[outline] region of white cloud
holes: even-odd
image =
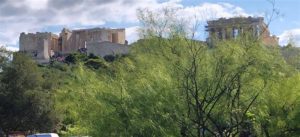
[[[24,3],[30,7],[28,8],[34,9],[32,10],[37,10],[46,9],[47,7],[48,0],[25,0]]]
[[[194,17],[197,17],[199,20],[204,21],[212,19],[220,18],[221,17],[226,18],[238,16],[251,16],[251,14],[246,13],[241,7],[235,6],[231,4],[227,3],[204,3],[202,4],[197,6],[185,7],[180,11],[182,16],[184,16],[190,19]]]
[[[6,46],[5,48],[10,51],[19,51],[19,48],[10,46]]]
[[[4,47],[6,50],[11,51],[18,51],[19,49],[20,48],[9,46],[4,45],[6,44],[0,44],[0,47]]]
[[[185,24],[185,29],[187,29],[187,31],[194,32],[196,31],[195,36],[194,38],[204,40],[206,39],[206,34],[205,29],[206,21],[221,18],[240,17],[244,17],[253,16],[256,14],[250,14],[240,7],[227,3],[203,3],[198,5],[186,7],[176,1],[175,2],[173,1],[172,3],[168,2],[170,3],[161,4],[159,7],[149,8],[152,11],[157,11],[153,13],[158,16],[156,19],[161,20],[163,20],[163,17],[160,17],[162,11],[160,10],[165,7],[169,7],[173,9],[175,9],[175,21]]]
[[[71,0],[73,1],[65,0],[27,0],[23,1],[13,0],[5,0],[0,3],[0,43],[4,43],[8,45],[17,45],[19,34],[22,32],[35,32],[43,30],[47,26],[63,26],[67,27],[82,26],[98,26],[107,24],[108,22],[125,23],[137,23],[136,12],[137,8],[151,7],[155,7],[160,4],[155,0],[113,0],[109,1],[105,0]]]
[[[296,28],[296,29],[287,30],[285,31],[280,35],[279,36],[279,44],[283,46],[288,44],[290,41],[294,43],[296,47],[297,46],[300,47],[300,28]]]
[[[138,40],[139,38],[139,33],[138,32],[139,26],[135,26],[127,28],[126,29],[126,38],[129,43],[130,44]]]

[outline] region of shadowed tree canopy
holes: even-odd
[[[54,117],[51,116],[52,112],[53,106],[51,102],[51,93],[47,89],[40,69],[35,62],[28,57],[20,53],[15,53],[13,56],[13,60],[7,64],[7,66],[3,68],[3,72],[1,73],[0,102],[0,126],[5,132],[12,131],[48,131],[52,129],[55,121]]]

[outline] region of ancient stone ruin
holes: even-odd
[[[59,35],[59,36],[50,32],[42,32],[44,33],[37,32],[36,34],[30,33],[27,34],[23,33],[20,34],[20,51],[25,52],[32,56],[32,58],[36,60],[40,63],[47,63],[51,57],[58,55],[64,55],[79,51],[83,51],[88,54],[92,54],[103,57],[107,55],[118,54],[127,54],[129,51],[129,47],[125,38],[125,29],[94,28],[90,29],[71,30],[64,28]],[[261,40],[264,45],[278,45],[278,37],[274,36],[275,35],[271,36],[268,27],[264,22],[264,17],[236,17],[234,18],[228,18],[230,19],[221,18],[217,20],[208,21],[207,23],[206,30],[209,34],[207,41],[208,45],[212,44],[214,40],[223,40],[234,39],[244,34],[249,34]]]
[[[224,40],[233,39],[247,33],[260,39],[263,44],[266,45],[270,45],[275,46],[273,45],[278,45],[278,37],[274,36],[275,35],[271,36],[268,27],[264,21],[264,17],[237,17],[233,18],[228,18],[230,19],[221,18],[217,20],[208,21],[207,23],[206,30],[209,34],[207,41],[208,43],[212,43],[214,39],[215,40]]]
[[[30,55],[34,59],[40,63],[48,63],[50,58],[51,57],[59,55],[64,55],[72,53],[82,49],[86,50],[88,54],[92,54],[100,56],[104,56],[114,54],[124,54],[128,53],[128,49],[127,42],[125,39],[125,29],[119,29],[97,28],[89,29],[71,30],[64,28],[59,35],[59,36],[50,32],[44,32],[42,33],[38,32],[35,34],[31,33],[25,34],[24,32],[20,34],[19,40],[20,50],[21,52],[25,52]],[[98,49],[105,49],[103,51]]]

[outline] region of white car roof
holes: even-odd
[[[35,134],[27,136],[28,137],[60,137],[55,133],[38,133],[40,134]]]

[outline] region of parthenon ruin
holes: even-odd
[[[209,34],[207,41],[208,43],[212,42],[213,39],[224,40],[229,39],[236,38],[242,34],[249,33],[254,36],[261,39],[262,43],[265,45],[278,45],[278,37],[274,36],[275,35],[271,36],[268,27],[264,21],[264,17],[237,17],[233,18],[228,18],[230,19],[221,18],[217,20],[208,21],[207,23],[206,30]]]

